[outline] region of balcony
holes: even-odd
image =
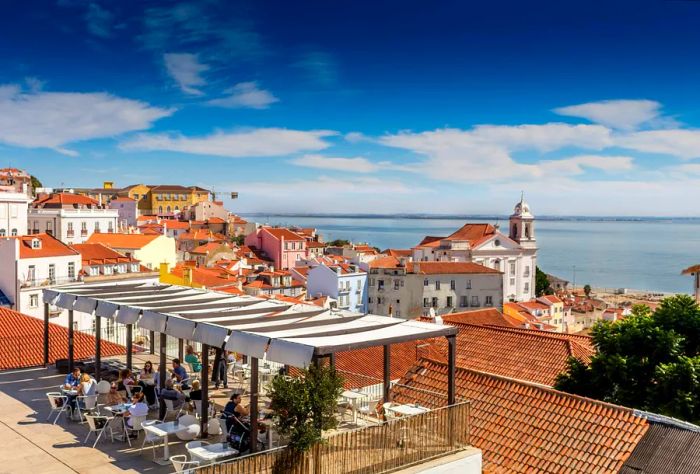
[[[74,276],[67,276],[69,277],[28,278],[20,282],[20,288],[24,289],[42,287],[63,285],[77,282],[81,281],[80,277]]]
[[[80,231],[81,237],[85,237],[89,234],[88,233],[87,229],[81,229],[81,233]]]
[[[67,237],[71,238],[74,237],[75,234],[73,230],[68,230],[67,233]]]

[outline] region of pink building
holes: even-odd
[[[286,228],[259,227],[255,232],[248,235],[245,240],[245,246],[254,247],[264,252],[274,263],[275,269],[289,269],[294,267],[297,261],[307,257],[306,239]]]

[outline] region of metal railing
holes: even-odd
[[[470,402],[462,402],[451,406],[440,408],[417,415],[404,417],[353,430],[334,434],[304,453],[295,453],[285,447],[239,458],[234,461],[210,465],[196,469],[196,474],[245,474],[249,473],[274,474],[279,473],[302,474],[340,474],[350,472],[357,474],[389,472],[452,454],[470,445]]]

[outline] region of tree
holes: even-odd
[[[40,187],[44,187],[43,186],[40,180],[33,175],[30,175],[32,191]]]
[[[588,364],[576,359],[569,359],[565,373],[559,375],[555,384],[557,389],[622,405],[664,414],[696,423],[700,418],[700,309],[695,301],[688,295],[677,295],[663,300],[654,313],[645,305],[634,305],[631,315],[617,322],[601,321],[592,328],[592,335],[597,351]]]
[[[299,377],[286,377],[278,374],[272,381],[269,396],[271,401],[270,407],[276,414],[276,429],[282,436],[289,436],[290,440],[288,445],[293,451],[300,452],[306,451],[316,444],[322,441],[322,431],[336,428],[338,422],[335,416],[338,398],[342,392],[343,386],[343,379],[333,368],[326,366],[318,366],[314,364],[307,369],[302,369]]]
[[[590,297],[591,292],[592,290],[590,285],[589,284],[585,284],[583,288],[585,294],[587,298]]]
[[[545,272],[544,272],[538,267],[536,267],[536,275],[535,286],[536,296],[541,296],[547,294],[553,294],[553,290],[550,286],[549,280]]]
[[[343,239],[336,239],[327,243],[327,246],[334,247],[342,247],[348,245],[350,245],[350,241]]]
[[[240,246],[244,245],[245,237],[244,235],[239,235],[231,238],[231,241],[240,247]]]

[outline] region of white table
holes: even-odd
[[[405,416],[409,416],[421,414],[429,411],[429,409],[427,408],[414,405],[394,405],[385,408],[397,414]]]
[[[122,404],[105,407],[103,407],[113,415],[112,419],[110,420],[110,424],[114,423],[118,419],[121,426],[122,435],[124,438],[122,441],[126,440],[126,428],[125,423],[126,423],[124,415],[132,405],[131,403],[122,403]]]
[[[158,437],[163,438],[163,458],[157,458],[153,460],[160,465],[170,465],[169,447],[168,435],[187,429],[188,425],[181,424],[177,424],[173,421],[167,422],[144,426],[144,430]]]
[[[238,455],[239,453],[236,449],[232,448],[226,443],[215,443],[216,444],[205,445],[190,449],[188,451],[192,458],[207,463],[214,462],[220,459]]]
[[[351,403],[353,414],[353,423],[357,425],[357,403],[361,400],[368,398],[368,395],[362,392],[355,391],[351,390],[345,390],[341,395],[341,397],[347,400]]]

